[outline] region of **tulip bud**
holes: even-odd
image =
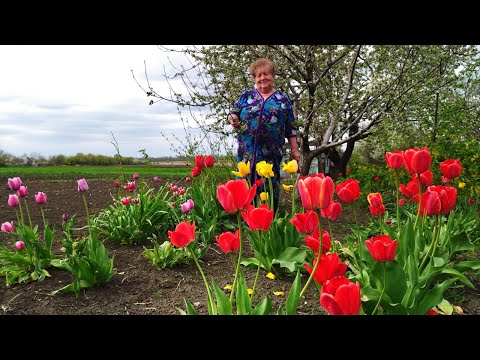
[[[25,243],[22,241],[18,241],[15,243],[15,247],[17,250],[21,250],[25,248]]]

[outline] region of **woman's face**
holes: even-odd
[[[264,68],[259,68],[256,70],[255,79],[254,77],[255,84],[258,90],[262,93],[268,93],[272,91],[273,89],[274,76],[273,75],[267,68],[263,67]]]

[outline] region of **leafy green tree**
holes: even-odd
[[[215,46],[189,47],[178,50],[159,47],[173,56],[183,54],[186,61],[171,62],[174,71],[162,74],[171,86],[165,93],[156,91],[146,76],[146,86],[138,84],[147,95],[156,100],[150,100],[150,104],[162,101],[172,102],[191,112],[193,107],[208,108],[207,115],[194,119],[196,126],[204,132],[221,136],[232,135],[232,129],[227,125],[226,118],[229,109],[245,89],[253,87],[247,71],[250,63],[258,57],[268,57],[275,61],[277,66],[276,87],[287,91],[293,103],[297,121],[302,159],[300,166],[302,174],[307,174],[314,159],[324,153],[334,164],[330,175],[336,178],[339,173],[344,172],[357,142],[370,136],[384,122],[395,123],[401,126],[422,109],[420,99],[430,99],[447,87],[456,86],[464,73],[473,68],[477,59],[475,46],[461,45],[345,45],[213,45]],[[183,85],[183,91],[174,88],[175,80]]]

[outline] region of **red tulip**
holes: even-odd
[[[130,197],[125,197],[121,199],[121,203],[126,206],[129,205],[131,201]]]
[[[289,220],[295,227],[297,231],[301,234],[309,233],[310,234],[314,232],[319,227],[319,221],[318,216],[316,212],[312,210],[308,210],[305,214],[299,213],[295,214],[294,219]]]
[[[181,222],[176,226],[175,231],[168,231],[168,236],[171,242],[174,246],[181,247],[186,247],[190,243],[195,240],[195,222],[191,224],[187,222]]]
[[[243,179],[239,179],[235,180],[231,180],[224,184],[220,184],[217,188],[217,198],[224,209],[228,213],[235,213],[239,211],[246,210],[248,205],[250,204],[255,196],[256,192],[256,185],[253,185],[249,190],[247,182]]]
[[[311,236],[306,236],[305,238],[305,242],[307,246],[315,252],[319,251],[320,242],[319,233],[320,233],[318,228]],[[322,230],[322,254],[326,254],[326,252],[330,249],[331,245],[331,239],[329,234],[326,230]]]
[[[206,155],[204,162],[206,167],[213,167],[214,165],[214,157],[212,155],[208,155],[207,157]]]
[[[116,188],[118,188],[120,184],[119,183],[118,181],[114,181],[113,186]]]
[[[197,167],[201,170],[203,170],[205,167],[205,160],[203,156],[204,155],[197,155],[195,158],[195,167]]]
[[[274,214],[274,211],[269,208],[267,204],[262,204],[260,207],[256,208],[254,206],[250,205],[247,206],[247,212],[242,212],[241,214],[243,218],[249,226],[252,231],[260,230],[261,231],[268,231],[272,222]]]
[[[343,276],[347,269],[347,265],[341,262],[339,257],[337,253],[333,253],[325,255],[322,253],[320,263],[314,275],[314,280],[322,286],[325,282],[333,277],[339,276]],[[305,263],[304,266],[307,271],[311,274],[314,267],[318,258],[318,251],[315,255],[312,267],[311,267]]]
[[[222,234],[216,237],[216,240],[221,249],[224,253],[233,252],[237,252],[240,246],[240,242],[239,231],[238,229],[234,232],[236,233],[228,232],[222,233]]]
[[[427,311],[426,315],[435,316],[435,315],[439,315],[439,313],[432,309],[431,309]]]
[[[453,179],[461,175],[462,169],[462,165],[460,161],[452,159],[448,159],[441,163],[440,164],[440,169],[445,178]]]
[[[430,186],[433,182],[433,173],[429,170],[426,171],[420,174],[420,182],[423,187]],[[418,185],[418,175],[419,174],[415,173],[413,174],[412,175],[412,181],[416,181]]]
[[[336,189],[338,197],[343,201],[347,203],[349,203],[353,202],[359,198],[360,194],[359,180],[355,180],[349,179],[341,183],[337,184]]]
[[[393,240],[387,235],[378,235],[380,236],[375,236],[365,241],[365,245],[372,257],[375,261],[380,262],[394,261],[395,259],[396,250],[398,245],[398,240]]]
[[[397,169],[403,166],[404,164],[403,152],[399,150],[397,150],[392,153],[393,152],[387,152],[385,155],[386,162],[388,167],[395,169]]]
[[[410,180],[407,184],[406,186],[400,183],[399,190],[404,196],[411,198],[415,196],[416,195],[418,195],[419,191],[418,181],[416,180]]]
[[[320,295],[320,305],[331,315],[359,315],[361,308],[360,287],[360,283],[352,283],[350,280],[343,276],[338,276],[326,281],[321,290]]]
[[[438,185],[436,186],[429,186],[426,190],[422,195],[421,207],[420,208],[421,214],[427,213],[427,216],[442,214],[448,214],[455,206],[457,193],[457,189],[453,187],[447,186]]]
[[[331,178],[322,174],[317,174],[303,177],[298,180],[298,188],[304,208],[308,210],[313,209],[323,209],[328,207],[331,201],[334,191],[334,184]]]
[[[203,169],[197,166],[196,165],[193,169],[192,168],[190,172],[192,176],[192,177],[196,177],[200,175],[202,170]]]
[[[471,206],[473,206],[474,202],[474,199],[473,198],[469,198],[468,200],[468,204]]]
[[[420,174],[428,170],[431,164],[432,159],[427,147],[423,147],[421,150],[417,150],[411,157],[410,162],[410,167],[413,173],[414,172]]]
[[[323,209],[321,209],[321,216],[325,218],[327,218],[334,221],[338,218],[342,211],[342,206],[340,202],[335,200],[332,200],[327,208]]]
[[[382,196],[378,193],[370,193],[367,197],[369,204],[375,207],[378,207],[383,204]]]
[[[386,210],[385,206],[382,203],[380,206],[376,207],[369,205],[369,210],[372,216],[379,216],[383,214]]]
[[[400,206],[404,206],[405,204],[405,199],[402,198],[398,200],[398,205]]]

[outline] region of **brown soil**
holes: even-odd
[[[185,309],[184,298],[188,299],[196,308],[199,314],[207,314],[206,295],[203,281],[194,263],[179,265],[170,269],[159,270],[142,256],[143,246],[139,245],[128,246],[106,242],[105,245],[110,255],[115,255],[114,266],[116,273],[110,282],[105,285],[83,290],[77,299],[73,293],[59,293],[53,296],[49,294],[74,280],[73,276],[67,271],[49,267],[50,276],[43,281],[24,284],[15,284],[7,288],[4,278],[0,279],[0,314],[75,315],[99,314],[106,315],[146,315],[151,314],[162,315],[179,314],[178,309]],[[46,192],[48,199],[44,206],[45,216],[60,235],[63,213],[77,214],[77,222],[79,226],[85,225],[85,212],[82,196],[76,191],[77,185],[76,180],[62,181],[51,181],[45,180],[27,181],[23,180],[29,191],[29,206],[33,224],[42,224],[41,214],[32,197],[38,191]],[[220,288],[232,282],[234,270],[234,258],[222,253],[218,246],[214,243],[200,262],[208,279],[214,278]],[[112,196],[116,196],[116,190],[111,181],[93,180],[88,182],[90,188],[87,194],[90,214],[94,214],[104,208],[112,202]],[[268,295],[272,300],[274,312],[285,303],[285,297],[273,295],[277,291],[283,291],[287,296],[294,277],[287,276],[280,279],[269,280],[262,271],[257,288],[261,299]],[[465,288],[454,292],[455,304],[461,306],[465,314],[480,314],[479,295],[477,291]],[[313,285],[308,288],[304,301],[299,305],[298,314],[325,314],[319,305],[317,289]],[[0,190],[0,223],[16,219],[15,211],[7,206],[8,196],[11,192],[5,183]],[[339,235],[350,230],[350,224],[337,221],[335,225]],[[255,275],[255,270],[244,268],[247,283],[251,288]],[[0,242],[11,242],[6,233],[0,233]],[[54,247],[56,253],[61,254],[57,243]],[[302,276],[302,283],[306,282],[306,276]],[[248,256],[250,251],[247,247],[245,256]],[[149,186],[161,186],[159,182]]]

